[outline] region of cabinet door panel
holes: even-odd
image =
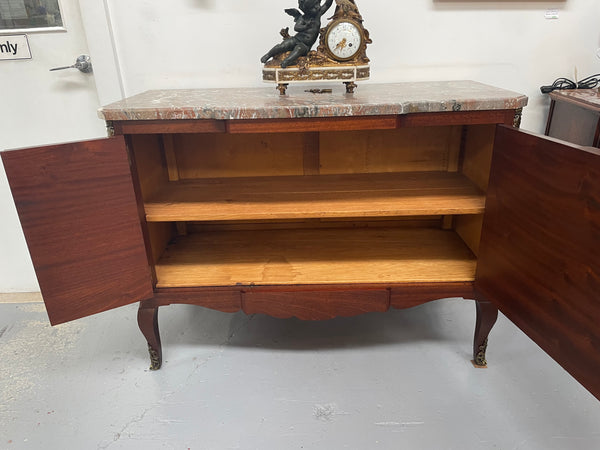
[[[476,288],[481,295],[496,303],[502,312],[526,333],[594,395],[600,399],[600,155],[597,149],[579,147],[499,125],[496,136],[476,278]]]
[[[122,137],[3,152],[2,156],[9,182],[51,323],[58,324],[152,297],[152,285],[125,143]]]

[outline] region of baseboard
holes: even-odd
[[[43,302],[43,300],[40,292],[19,292],[17,293],[0,293],[0,303],[38,303]]]

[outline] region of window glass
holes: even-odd
[[[5,30],[56,27],[62,27],[63,23],[59,7],[58,0],[0,0],[0,30]]]

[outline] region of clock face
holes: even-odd
[[[345,20],[338,21],[340,22],[332,24],[327,33],[326,40],[327,47],[332,56],[336,59],[342,61],[350,60],[357,54],[361,47],[363,40],[363,35],[358,25],[351,21]]]

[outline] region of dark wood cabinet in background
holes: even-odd
[[[600,95],[597,89],[587,89],[583,90],[558,90],[549,94],[551,101],[545,134],[549,136],[584,146],[600,147]]]
[[[553,141],[513,128],[513,122],[525,101],[520,95],[499,90],[507,97],[497,107],[497,89],[473,85],[483,100],[464,93],[466,83],[454,86],[440,102],[393,96],[395,85],[377,87],[391,98],[378,102],[358,94],[308,98],[319,107],[308,107],[306,99],[269,97],[263,102],[262,117],[216,116],[216,104],[202,100],[213,116],[200,118],[192,107],[170,108],[174,117],[153,117],[152,107],[134,107],[108,119],[114,138],[6,152],[1,154],[52,324],[57,324],[140,300],[138,323],[149,344],[153,369],[161,367],[162,355],[157,319],[159,306],[177,303],[195,304],[227,312],[265,313],[277,317],[317,320],[413,306],[441,298],[460,297],[476,300],[477,314],[473,353],[475,362],[485,364],[486,339],[500,309],[598,398],[600,391],[599,281],[600,154],[592,150]],[[335,101],[350,106],[351,113],[331,110]],[[190,90],[175,93],[189,102]],[[239,103],[240,92],[228,92]],[[294,109],[293,117],[278,117]]]

